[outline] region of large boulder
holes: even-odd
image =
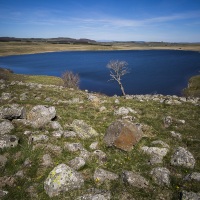
[[[14,129],[14,128],[13,124],[9,121],[4,121],[0,123],[0,135],[3,135],[12,132],[10,131]]]
[[[34,107],[33,107],[31,111],[28,113],[27,118],[32,124],[35,128],[39,128],[44,126],[48,123],[54,118],[56,117],[56,110],[54,106],[50,107],[42,105],[38,105]]]
[[[143,134],[143,133],[139,126],[136,126],[138,125],[125,120],[118,120],[114,122],[108,127],[108,128],[104,137],[104,141],[106,145],[110,147],[113,146],[114,146],[125,151],[130,151],[135,144],[142,138]]]
[[[24,119],[26,117],[26,113],[25,108],[20,106],[21,105],[16,104],[13,104],[9,105],[5,107],[5,106],[0,108],[0,118],[5,119],[11,120],[14,119]]]
[[[82,139],[87,139],[93,137],[98,136],[98,133],[90,126],[82,120],[77,120],[77,119],[73,121],[71,125],[73,129],[73,131],[74,131],[78,134],[76,135]]]
[[[195,162],[196,162],[192,154],[184,148],[182,147],[178,147],[175,151],[171,158],[171,164],[177,166],[181,166],[189,168],[194,168]]]
[[[51,197],[57,196],[58,195],[64,192],[70,191],[76,189],[78,189],[82,187],[84,183],[83,177],[77,172],[75,170],[64,164],[60,164],[52,170],[47,178],[44,183],[44,188],[47,194]]]

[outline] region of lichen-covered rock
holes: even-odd
[[[63,137],[66,138],[73,138],[77,136],[77,134],[73,131],[64,131],[63,133]]]
[[[59,122],[57,121],[51,121],[49,124],[50,128],[52,128],[54,130],[63,130],[63,129]]]
[[[46,142],[50,139],[49,138],[47,135],[43,134],[38,134],[40,135],[31,135],[29,138],[29,144],[39,142]]]
[[[98,142],[94,142],[90,145],[90,149],[95,150],[98,148]]]
[[[187,175],[184,179],[186,181],[193,181],[191,180],[196,181],[200,182],[200,173],[196,172],[192,172],[192,173]]]
[[[140,127],[126,120],[118,120],[114,122],[108,127],[108,128],[104,137],[104,141],[107,146],[114,146],[125,151],[129,151],[132,150],[133,146],[134,145],[142,138],[143,134],[143,133]]]
[[[41,165],[47,167],[54,165],[53,164],[53,162],[51,156],[49,154],[45,154],[44,156],[43,154],[42,161]]]
[[[145,189],[143,188],[148,188],[149,184],[149,182],[143,177],[138,173],[130,171],[123,171],[122,174],[122,178],[123,182],[128,183],[130,185],[135,187]]]
[[[170,132],[172,137],[174,138],[178,138],[176,139],[180,140],[182,139],[182,135],[181,134],[174,131],[172,131]]]
[[[194,168],[195,162],[196,162],[192,154],[184,148],[182,147],[178,147],[175,151],[171,158],[171,164],[177,166],[181,166],[189,168]]]
[[[44,183],[44,188],[47,194],[51,197],[57,196],[58,195],[64,192],[69,191],[80,188],[84,185],[84,181],[82,175],[75,171],[75,170],[64,164],[60,164],[51,171]]]
[[[120,177],[116,174],[112,172],[99,168],[97,168],[94,173],[94,180],[97,184],[101,184],[106,181],[115,180],[119,178]]]
[[[81,157],[85,160],[87,161],[88,160],[91,158],[91,153],[88,151],[84,149],[82,150],[81,151],[81,152],[79,156],[80,157]]]
[[[68,162],[68,165],[74,169],[74,170],[78,170],[85,165],[85,160],[81,157],[77,157]]]
[[[26,112],[25,108],[20,106],[21,105],[16,104],[12,104],[5,107],[6,106],[4,106],[0,108],[0,118],[5,119],[10,119],[8,120],[17,119],[24,119],[26,116]]]
[[[82,139],[87,139],[93,137],[98,136],[98,134],[92,127],[87,124],[82,120],[75,120],[73,121],[71,127],[72,125],[73,131],[74,131],[78,134],[76,135]]]
[[[162,163],[163,157],[166,156],[167,152],[168,154],[169,149],[167,148],[151,147],[149,147],[145,146],[141,148],[143,151],[145,153],[149,155],[151,156],[149,157],[151,157],[149,161],[151,165],[152,164],[157,164]]]
[[[64,149],[70,151],[71,152],[75,152],[81,150],[83,150],[83,147],[81,143],[71,143],[65,142],[64,147]]]
[[[200,200],[200,193],[196,193],[192,192],[182,191],[181,198],[181,200]]]
[[[36,105],[38,106],[34,106],[30,112],[28,113],[27,118],[32,124],[33,127],[38,128],[42,127],[46,125],[48,123],[54,118],[56,117],[56,110],[54,106],[50,107],[42,105]]]
[[[13,124],[9,121],[2,121],[4,122],[0,122],[0,135],[3,135],[11,132],[14,128]]]
[[[16,147],[18,144],[19,138],[14,135],[4,135],[0,136],[0,149],[12,147]]]
[[[106,153],[102,152],[104,151],[99,150],[95,150],[93,153],[93,156],[97,158],[99,163],[105,163],[107,161],[107,157]]]
[[[53,131],[52,134],[53,137],[57,138],[61,138],[63,134],[63,131],[61,130],[56,130],[58,131]]]
[[[1,96],[1,99],[4,100],[10,100],[12,96],[11,93],[7,93],[3,92]]]
[[[114,114],[117,115],[128,115],[130,113],[136,114],[137,112],[134,110],[128,107],[127,108],[123,107],[121,107],[117,110],[115,110]]]
[[[166,168],[160,167],[159,167],[152,169],[153,170],[149,173],[151,174],[153,179],[158,185],[162,185],[162,186],[166,185],[169,186],[170,184],[170,171]]]
[[[164,127],[167,128],[171,125],[173,121],[171,116],[166,116],[168,117],[165,117],[163,121],[164,121]]]

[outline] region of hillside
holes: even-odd
[[[96,94],[85,91],[69,89],[62,86],[62,80],[56,77],[40,76],[30,76],[14,74],[7,70],[0,69],[0,94],[0,175],[0,198],[5,200],[46,199],[63,199],[78,200],[103,199],[126,200],[130,199],[141,200],[200,199],[200,156],[199,152],[200,140],[200,102],[199,98],[156,95],[132,95],[125,98],[117,96],[110,97],[100,94]],[[119,137],[114,142],[108,145],[110,138]],[[114,129],[114,135],[108,139],[104,136],[109,135]],[[136,140],[131,135],[136,134]],[[115,134],[119,130],[119,135]],[[126,127],[124,132],[123,126]]]

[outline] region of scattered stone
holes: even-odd
[[[167,155],[165,154],[167,154],[169,150],[166,148],[150,147],[145,146],[141,148],[143,151],[145,153],[151,156],[150,161],[149,159],[150,164],[157,164],[162,163],[163,157]]]
[[[200,200],[200,193],[196,193],[192,192],[182,191],[181,196],[181,200]]]
[[[162,186],[166,185],[169,186],[170,184],[170,172],[167,168],[161,167],[156,167],[158,168],[154,168],[150,173],[151,174],[153,179],[158,185],[162,185]]]
[[[132,150],[133,146],[134,145],[142,138],[143,134],[143,133],[139,126],[136,126],[138,125],[125,120],[116,120],[118,121],[114,121],[108,128],[104,137],[104,141],[108,147],[114,146],[125,151],[129,151]]]
[[[57,138],[61,138],[63,134],[63,131],[59,130],[58,131],[54,131],[52,132],[52,136]]]
[[[131,122],[136,118],[132,116],[127,115],[129,116],[122,116],[122,120],[127,120]]]
[[[0,189],[0,198],[1,198],[8,194],[8,191],[7,191]]]
[[[200,173],[196,172],[194,172],[192,173],[187,175],[184,179],[186,181],[191,181],[192,180],[200,182]]]
[[[30,158],[28,158],[24,161],[23,165],[26,167],[31,167],[32,165],[32,160],[31,162]]]
[[[76,189],[78,189],[82,187],[84,183],[83,177],[77,172],[75,170],[64,164],[60,164],[52,170],[47,178],[44,183],[44,188],[47,194],[51,197],[57,196],[63,192],[70,191]]]
[[[1,96],[1,99],[4,100],[10,100],[12,96],[11,93],[7,93],[3,92]]]
[[[15,178],[11,176],[10,177],[6,176],[2,176],[4,177],[0,177],[0,188],[2,188],[6,186],[12,187],[15,186],[15,182],[16,182]]]
[[[49,124],[51,129],[52,128],[54,130],[63,130],[63,129],[59,122],[57,121],[51,121]]]
[[[173,131],[169,132],[171,133],[171,136],[180,140],[182,140],[182,135],[179,133],[177,133]]]
[[[74,169],[74,170],[78,170],[85,165],[85,160],[81,157],[77,157],[72,160],[68,162],[68,165]]]
[[[23,101],[27,100],[28,98],[27,93],[22,93],[20,96],[20,100]]]
[[[120,177],[116,174],[112,172],[99,168],[97,168],[94,173],[94,180],[97,184],[101,184],[106,181],[115,180],[119,178]]]
[[[74,131],[78,134],[76,135],[82,139],[87,139],[93,137],[98,136],[98,134],[92,127],[87,124],[82,120],[74,120],[72,123],[73,132]]]
[[[84,149],[82,150],[81,151],[81,152],[79,156],[80,157],[82,157],[85,161],[86,159],[86,161],[90,159],[91,155],[92,154],[88,151]]]
[[[154,144],[159,144],[163,147],[166,148],[170,148],[168,144],[160,140],[155,140],[157,141],[154,141],[150,144],[156,145]]]
[[[0,168],[3,168],[5,166],[8,159],[7,160],[6,156],[2,155],[0,155]]]
[[[106,108],[107,107],[103,106],[99,108],[99,111],[102,112],[106,110]]]
[[[48,151],[49,153],[49,151],[57,155],[60,155],[62,152],[62,148],[61,147],[56,145],[48,144],[46,147],[46,148]]]
[[[84,149],[81,143],[70,143],[66,142],[64,145],[64,149],[70,151],[71,152],[75,152],[81,150],[83,150]]]
[[[1,136],[0,134],[0,149],[12,147],[16,147],[18,144],[19,138],[14,135],[3,135]]]
[[[100,163],[105,163],[107,160],[107,156],[103,151],[99,150],[95,150],[93,153],[93,155],[97,158]]]
[[[0,123],[0,135],[3,135],[11,132],[14,128],[13,124],[9,121],[4,121]]]
[[[92,102],[96,103],[100,102],[100,99],[96,96],[92,94],[88,94],[88,100]]]
[[[38,199],[38,196],[36,188],[33,186],[31,186],[25,191],[28,192],[32,200],[33,199]]]
[[[71,138],[72,137],[73,138],[77,136],[77,134],[73,131],[64,131],[63,136],[65,138]]]
[[[171,125],[173,121],[171,116],[168,116],[164,118],[164,127],[167,128]]]
[[[138,173],[130,171],[123,171],[122,174],[122,178],[123,182],[130,184],[130,185],[135,187],[145,189],[143,188],[148,188],[149,184],[149,182],[143,177]]]
[[[98,149],[99,143],[98,142],[94,142],[90,145],[90,149],[94,150]]]
[[[25,108],[20,106],[21,105],[16,104],[12,104],[7,107],[1,107],[0,110],[0,118],[5,119],[11,120],[14,119],[25,119],[26,115],[26,113]]]
[[[136,111],[128,107],[127,108],[123,107],[121,107],[113,113],[116,115],[128,115],[129,113],[129,112],[134,114],[138,113]]]
[[[194,168],[195,162],[196,162],[192,154],[184,148],[182,147],[178,147],[175,151],[171,158],[171,164],[177,166],[181,166],[189,168]]]
[[[24,177],[24,173],[23,170],[18,171],[15,175],[16,176],[22,178]]]
[[[119,104],[120,103],[119,99],[115,99],[115,104]]]
[[[56,117],[56,111],[54,106],[50,107],[42,105],[37,105],[36,107],[35,105],[29,113],[28,112],[27,119],[32,122],[32,126],[36,128],[39,128],[44,126],[48,123],[54,118]]]
[[[51,156],[49,154],[45,154],[44,156],[43,154],[42,160],[42,164],[40,165],[47,167],[49,167],[53,165],[53,162]]]
[[[46,142],[50,139],[49,138],[47,135],[41,134],[39,135],[31,135],[29,138],[29,144],[40,142]]]

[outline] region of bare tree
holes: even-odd
[[[67,71],[63,73],[61,77],[62,78],[64,82],[64,86],[68,88],[72,88],[77,89],[79,88],[79,85],[80,79],[78,74],[75,74],[71,71]]]
[[[114,61],[110,61],[107,65],[107,67],[110,71],[111,80],[116,80],[119,85],[122,92],[123,97],[124,96],[126,95],[124,89],[124,88],[121,81],[121,77],[130,72],[129,71],[129,70],[127,66],[129,64],[125,61],[121,61],[115,60]]]

